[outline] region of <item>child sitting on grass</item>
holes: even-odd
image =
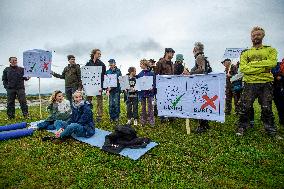
[[[57,130],[55,134],[57,139],[58,138],[63,139],[70,136],[74,134],[79,137],[87,137],[87,138],[92,136],[95,134],[95,130],[93,118],[93,113],[91,109],[91,105],[88,101],[84,101],[83,99],[83,95],[81,91],[75,91],[73,95],[72,112],[71,118],[66,122],[64,121],[56,121],[55,124],[54,124]]]
[[[50,98],[50,103],[47,108],[47,111],[48,109],[50,115],[47,117],[45,121],[37,124],[38,129],[42,129],[53,130],[55,129],[54,122],[57,120],[67,121],[70,118],[71,112],[70,102],[68,100],[64,99],[63,93],[61,91],[57,90],[58,91],[54,91],[54,92]]]

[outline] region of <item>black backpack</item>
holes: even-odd
[[[207,58],[209,57],[205,57],[204,60],[205,58],[205,74],[211,73],[212,71],[212,67],[211,67],[209,62]]]

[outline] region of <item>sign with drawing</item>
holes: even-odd
[[[123,76],[121,76],[118,78],[119,80],[121,90],[123,90],[130,89],[129,80],[129,76],[127,75]]]
[[[93,96],[100,95],[101,85],[101,79],[102,67],[100,66],[85,66],[81,67],[81,78],[83,87],[85,92],[87,96]]]
[[[141,77],[137,79],[136,80],[135,90],[140,91],[145,90],[149,90],[153,88],[153,76],[145,76]]]
[[[30,50],[23,52],[23,59],[24,71],[24,75],[27,77],[32,77],[47,78],[52,78],[51,71],[52,53],[48,51],[37,49],[33,49],[35,50]]]
[[[241,54],[242,51],[246,49],[244,48],[226,48],[224,53],[223,58],[239,58]]]
[[[108,75],[104,75],[104,82],[103,84],[104,88],[113,87],[117,87],[117,81],[118,77],[117,79],[117,74],[106,74]]]
[[[192,76],[157,76],[157,99],[158,115],[161,116],[188,118],[211,120],[222,122],[226,121],[225,120],[224,108],[225,106],[225,76],[224,72],[219,74],[198,75]]]

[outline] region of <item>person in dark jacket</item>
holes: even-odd
[[[2,79],[5,90],[6,88],[7,94],[7,111],[8,119],[14,119],[15,117],[15,101],[16,97],[18,98],[22,112],[23,116],[28,119],[28,108],[26,98],[24,81],[30,80],[29,79],[29,77],[24,77],[24,68],[17,65],[17,58],[15,57],[11,57],[9,58],[10,66],[5,68],[3,72]]]
[[[65,67],[61,75],[54,72],[51,72],[52,75],[57,78],[64,79],[65,81],[65,93],[68,100],[72,103],[72,94],[77,90],[82,90],[82,86],[81,75],[80,65],[75,63],[75,56],[73,55],[68,55],[67,58],[69,63],[68,66]]]
[[[155,81],[155,74],[147,68],[149,68],[149,61],[145,60],[147,59],[142,59],[140,62],[140,66],[142,70],[137,76],[137,80],[138,79],[145,76],[152,76],[153,78],[153,88],[148,90],[146,90],[138,91],[138,95],[140,102],[141,100],[141,105],[142,109],[140,118],[141,124],[143,127],[148,121],[150,125],[153,126],[155,125],[154,113],[153,108],[153,98],[155,94],[155,86],[156,88]],[[146,112],[146,105],[147,107],[148,112]]]
[[[118,77],[119,77],[122,75],[120,69],[117,68],[116,63],[114,59],[111,59],[107,62],[109,62],[110,69],[106,71],[106,75],[109,74],[116,74],[117,76],[117,87],[110,87],[107,89],[107,93],[109,96],[109,110],[110,120],[116,122],[117,124],[119,120],[120,110],[120,91],[121,93],[120,86],[118,81]]]
[[[174,66],[174,75],[181,75],[183,73],[184,69],[183,61],[184,59],[182,54],[177,54],[176,56],[176,60]]]
[[[174,55],[175,51],[171,48],[165,48],[165,50],[164,57],[159,60],[156,65],[155,74],[158,75],[174,75],[174,66],[172,61],[171,61]],[[163,116],[161,116],[160,119],[163,123],[167,122],[169,119]],[[171,120],[173,120],[172,118]]]
[[[226,78],[226,87],[225,95],[226,93],[225,113],[226,115],[230,115],[231,114],[232,106],[232,99],[234,98],[235,111],[239,110],[238,109],[238,99],[237,95],[235,95],[232,89],[232,84],[230,80],[230,78],[234,75],[236,75],[238,71],[236,66],[232,64],[230,59],[226,59],[221,63],[223,64],[225,68]]]
[[[102,67],[101,80],[101,94],[96,96],[97,104],[97,120],[95,121],[100,122],[102,120],[103,112],[103,98],[102,94],[103,86],[104,76],[106,73],[106,67],[104,63],[100,60],[101,55],[101,51],[98,49],[93,49],[91,52],[91,56],[90,54],[91,59],[87,62],[86,66],[100,66]],[[88,95],[87,99],[92,105],[92,102],[93,96],[89,96]]]
[[[174,75],[174,69],[173,62],[170,60],[173,58],[175,51],[171,48],[165,48],[165,53],[163,58],[159,58],[161,59],[157,62],[156,67],[155,74],[158,75]]]
[[[284,59],[283,59],[281,63],[280,61],[277,65],[272,71],[274,78],[273,88],[274,100],[278,113],[279,120],[279,124],[283,126],[284,126],[284,69],[282,71],[281,67],[284,68]]]
[[[190,74],[190,75],[197,74],[205,74],[206,72],[206,62],[204,54],[204,45],[200,42],[196,42],[194,45],[193,52],[195,59],[195,66],[191,69]],[[204,120],[200,119],[198,121],[199,125],[197,129],[196,128],[196,133],[201,133],[205,132],[210,128],[209,125],[208,120]]]
[[[73,95],[72,112],[70,119],[66,122],[65,121],[57,120],[54,124],[57,130],[55,134],[57,138],[65,138],[70,136],[74,134],[79,137],[87,137],[87,138],[92,136],[95,134],[95,130],[93,118],[93,115],[90,104],[88,101],[84,101],[83,99],[83,95],[81,91],[76,91]]]

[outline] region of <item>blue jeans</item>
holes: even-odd
[[[55,130],[54,121],[45,121],[37,124],[39,130],[42,129],[51,130]]]
[[[86,137],[86,132],[83,126],[77,123],[72,123],[68,125],[68,123],[64,121],[58,120],[57,119],[54,124],[57,130],[60,130],[58,129],[62,128],[65,130],[60,134],[60,138],[63,138],[71,136],[73,134],[78,137]]]
[[[109,109],[110,119],[114,120],[119,118],[120,112],[120,92],[110,92],[109,101]]]

